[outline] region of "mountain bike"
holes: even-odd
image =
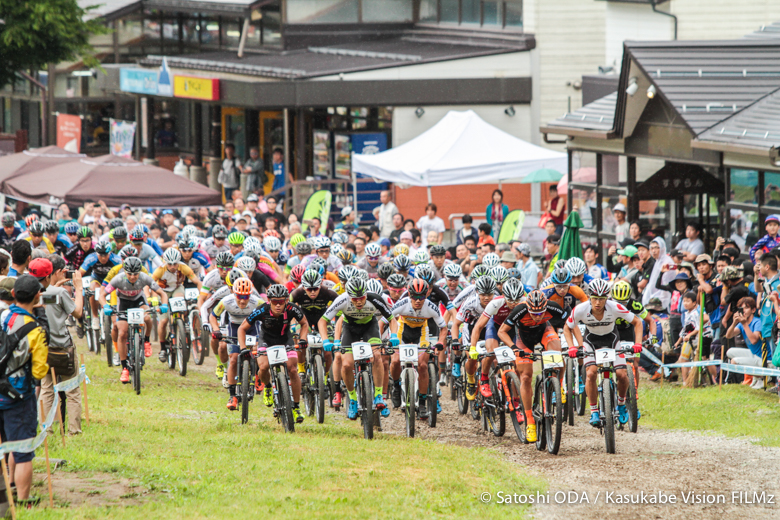
[[[427,419],[429,427],[433,428],[436,427],[438,412],[438,401],[440,394],[439,386],[437,383],[439,377],[438,356],[436,349],[431,346],[429,348],[429,357],[427,366],[429,381],[427,397],[428,416]]]
[[[253,350],[257,343],[257,336],[246,335],[246,348],[241,349],[237,361],[237,376],[236,387],[241,413],[241,423],[245,425],[248,421],[249,409],[249,403],[253,400],[255,393],[255,380],[258,369]],[[234,345],[238,345],[238,337],[223,336],[222,340]]]
[[[210,339],[206,333],[202,330],[201,317],[197,304],[199,293],[198,288],[185,288],[185,300],[187,304],[187,318],[185,322],[187,326],[189,351],[195,364],[199,366],[203,364],[209,348]]]
[[[381,425],[380,414],[376,413],[373,402],[374,394],[374,381],[372,369],[373,355],[373,349],[371,344],[366,342],[356,342],[352,344],[352,351],[354,363],[354,370],[355,378],[354,387],[357,393],[358,412],[363,428],[365,439],[373,439],[373,432],[375,427],[381,431]]]
[[[537,450],[541,451],[547,448],[548,453],[555,455],[559,452],[563,420],[563,410],[564,406],[561,402],[561,389],[558,377],[559,371],[565,369],[561,351],[544,350],[539,354],[535,353],[531,355],[534,360],[540,360],[542,373],[536,376],[532,409],[538,432],[536,444]]]
[[[447,379],[447,384],[450,390],[450,400],[456,401],[457,397],[456,382],[457,378],[452,375],[452,370],[454,362],[459,354],[459,344],[457,341],[453,341],[450,330],[448,327],[447,339],[445,346],[446,352],[445,356],[446,356],[445,362]]]
[[[168,334],[169,346],[167,352],[167,361],[169,369],[174,370],[178,361],[179,369],[179,375],[183,377],[187,375],[187,364],[189,359],[190,351],[189,309],[185,298],[179,297],[170,298],[168,303],[170,312],[170,317],[168,329]]]
[[[505,432],[505,420],[504,415],[508,413],[512,422],[515,433],[522,443],[527,444],[526,432],[525,428],[526,424],[525,410],[522,401],[520,391],[520,379],[516,371],[516,357],[514,349],[505,346],[501,346],[486,356],[496,358],[496,365],[491,368],[489,379],[494,402],[501,413],[497,413],[497,420],[493,430],[494,435],[502,437]]]
[[[638,429],[638,410],[637,393],[635,375],[632,364],[630,362],[632,357],[637,356],[633,352],[633,342],[627,342],[621,341],[619,345],[619,349],[626,353],[627,372],[628,382],[628,387],[626,395],[626,405],[628,413],[628,428],[631,433],[636,433]],[[623,429],[623,424],[621,423],[618,428]]]
[[[604,436],[606,451],[611,454],[616,453],[615,430],[615,424],[619,423],[617,407],[617,384],[614,376],[615,372],[614,363],[617,355],[625,353],[624,348],[615,349],[607,348],[595,349],[596,364],[598,368],[598,378],[600,429]],[[633,353],[633,349],[629,350]]]
[[[99,334],[97,330],[93,329],[92,324],[92,309],[90,301],[95,295],[95,291],[88,289],[92,279],[88,277],[84,282],[83,297],[84,304],[83,306],[82,325],[84,329],[84,334],[87,340],[88,350],[99,355],[101,347],[101,342],[99,339]]]
[[[126,317],[129,328],[128,333],[127,359],[129,371],[131,372],[133,388],[138,396],[141,392],[141,372],[145,363],[144,346],[144,336],[145,330],[144,313],[144,309],[138,308],[126,310]]]
[[[461,357],[461,376],[457,378],[452,377],[451,384],[451,391],[455,392],[458,412],[462,415],[468,414],[469,402],[466,396],[466,387],[467,383],[465,363],[468,358],[461,349],[460,342],[453,342],[452,346],[454,353]]]
[[[471,406],[471,416],[473,420],[478,421],[482,419],[482,412],[481,393],[479,390],[479,383],[481,380],[481,374],[482,360],[487,354],[484,340],[479,340],[476,345],[476,349],[478,354],[477,363],[477,368],[475,372],[475,383],[477,386],[476,397]]]
[[[587,398],[584,391],[584,383],[582,367],[578,360],[583,358],[581,346],[577,359],[571,360],[568,357],[568,346],[562,333],[560,333],[561,349],[563,355],[565,359],[566,370],[564,383],[567,396],[567,402],[563,409],[563,420],[571,426],[574,426],[574,413],[582,417],[585,412],[587,404]],[[585,325],[579,325],[580,329],[584,333]]]
[[[415,422],[418,411],[417,406],[419,385],[418,380],[419,376],[417,367],[419,359],[418,349],[418,345],[414,344],[404,344],[399,346],[399,357],[402,368],[400,377],[401,393],[401,406],[404,411],[406,422],[406,429],[407,437],[415,437]]]
[[[302,377],[302,385],[301,392],[307,415],[311,416],[316,414],[317,422],[321,424],[324,422],[326,403],[328,396],[328,389],[325,378],[323,347],[323,343],[319,334],[312,333],[308,335],[308,346],[305,359],[306,370],[305,377]]]
[[[289,347],[282,345],[269,346],[265,345],[265,352],[261,351],[259,355],[267,356],[271,373],[271,381],[273,392],[273,414],[282,425],[286,433],[294,433],[295,423],[292,412],[293,404],[293,395],[287,367],[288,353],[288,348],[291,352],[295,347]]]

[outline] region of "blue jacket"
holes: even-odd
[[[487,222],[491,227],[493,226],[492,213],[493,202],[491,201],[486,208],[486,218]],[[504,218],[505,219],[509,212],[509,209],[507,205],[502,203],[502,222]],[[491,237],[493,234],[491,231]],[[497,238],[496,236],[492,238]]]

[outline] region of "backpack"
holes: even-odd
[[[28,333],[41,325],[34,319],[11,334],[0,327],[0,395],[14,401],[18,401],[25,397],[15,388],[12,385],[8,379],[8,363],[13,357],[13,353],[18,349],[20,341],[27,336]]]

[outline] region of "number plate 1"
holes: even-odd
[[[356,361],[373,358],[373,351],[370,343],[365,342],[358,342],[352,343],[352,347],[353,359]]]
[[[563,367],[563,362],[562,353],[559,351],[543,351],[542,356],[543,354],[545,368],[559,368]]]
[[[253,346],[257,344],[257,336],[247,335],[246,334],[245,341],[246,346]]]
[[[400,345],[399,349],[400,361],[403,363],[411,363],[418,364],[418,346],[413,344],[403,344],[405,345]]]
[[[285,364],[288,358],[287,356],[286,347],[283,345],[275,345],[277,346],[268,347],[266,351],[267,353],[269,364],[274,365]]]
[[[169,304],[171,311],[176,312],[182,312],[186,310],[187,306],[186,302],[185,302],[184,298],[178,297],[169,299]]]
[[[605,364],[612,363],[616,360],[615,349],[604,348],[596,350],[596,364]]]
[[[494,350],[497,362],[500,364],[505,363],[510,363],[515,361],[516,357],[512,349],[504,346],[505,347],[499,347]]]
[[[197,301],[199,294],[199,290],[194,288],[187,288],[189,289],[185,289],[185,299],[188,301]]]
[[[134,309],[129,309],[127,312],[127,318],[128,324],[133,325],[139,325],[144,323],[144,310],[139,308]]]

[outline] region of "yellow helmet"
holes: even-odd
[[[409,254],[409,247],[405,244],[397,244],[394,248],[394,256],[399,256],[397,255],[403,254],[408,256]]]
[[[620,301],[627,301],[630,296],[632,291],[631,287],[629,283],[625,281],[620,281],[615,283],[612,289],[612,296],[615,300]]]

